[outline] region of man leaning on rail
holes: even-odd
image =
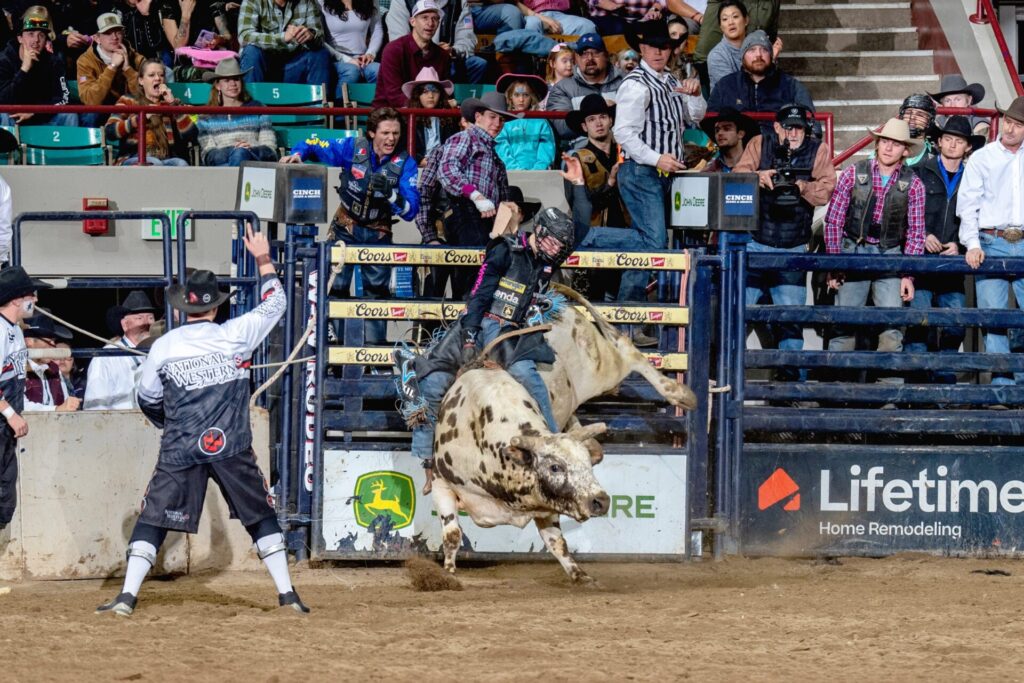
[[[959,232],[960,242],[967,248],[966,261],[973,268],[978,268],[987,257],[1024,257],[1024,161],[1023,143],[1024,139],[1024,97],[1017,97],[1008,108],[999,110],[1003,115],[999,139],[986,145],[968,158],[960,188],[956,211],[961,220]],[[1008,305],[1009,287],[1011,280],[1019,307],[1024,307],[1024,276],[979,275],[975,278],[978,309],[1005,309]],[[988,328],[985,335],[985,350],[989,353],[1010,353],[1006,329]],[[1024,380],[1024,373],[1016,373],[1015,378],[993,374],[992,384],[1010,384]]]

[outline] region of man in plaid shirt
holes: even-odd
[[[323,45],[324,32],[321,21],[319,4],[313,0],[243,0],[239,9],[238,36],[242,48],[240,60],[246,83],[270,81],[309,84],[329,84],[332,57]]]
[[[926,234],[924,222],[925,190],[920,178],[904,164],[904,160],[919,153],[922,140],[911,138],[907,122],[891,118],[879,132],[870,131],[875,138],[875,157],[847,167],[839,177],[825,220],[825,243],[829,254],[918,255],[923,253]],[[860,307],[866,306],[869,292],[876,307],[899,308],[914,298],[914,278],[855,274],[847,278],[844,273],[833,272],[828,274],[828,287],[837,291],[836,305]],[[890,328],[879,334],[878,351],[902,352],[902,329]],[[838,334],[829,341],[828,351],[852,351],[855,347],[855,337],[851,329],[837,329]],[[888,378],[881,381],[901,382],[900,378]]]

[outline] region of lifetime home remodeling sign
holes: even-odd
[[[407,452],[389,451],[328,450],[323,457],[322,554],[325,558],[399,558],[414,552],[436,552],[442,549],[441,525],[429,496],[420,495],[425,478],[420,461]],[[604,461],[595,467],[595,474],[611,497],[610,515],[580,523],[563,516],[561,526],[571,551],[583,555],[638,554],[668,556],[684,556],[687,539],[687,458],[683,455],[627,455],[606,453]],[[515,553],[547,555],[547,551],[533,523],[521,529],[509,525],[486,528],[477,527],[464,513],[459,518],[464,537],[462,553],[478,555]]]
[[[741,490],[741,550],[742,554],[792,556],[853,555],[880,556],[899,552],[916,551],[954,555],[1020,553],[1024,548],[1024,474],[1020,470],[1024,449],[1014,448],[973,449],[957,448],[895,447],[887,453],[879,448],[851,447],[820,454],[782,446],[749,445],[744,451]]]

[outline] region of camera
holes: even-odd
[[[795,184],[800,175],[809,175],[813,170],[809,168],[798,168],[793,166],[792,160],[794,151],[786,142],[776,145],[775,156],[777,161],[774,169],[776,173],[773,177],[774,190],[773,191],[774,199],[773,203],[778,206],[787,207],[798,205],[801,199],[799,187]]]

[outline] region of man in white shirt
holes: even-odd
[[[10,259],[10,251],[12,239],[12,228],[13,210],[11,189],[5,181],[0,176],[0,264],[8,263]],[[0,129],[0,154],[7,154],[18,148],[18,142],[14,135],[5,129]]]
[[[85,396],[85,410],[130,410],[138,407],[136,396],[137,382],[137,369],[145,356],[132,355],[95,357],[89,364]],[[113,331],[122,333],[116,343],[133,349],[150,334],[150,329],[154,322],[156,310],[144,292],[136,290],[129,294],[123,305],[114,307],[108,314],[108,323]],[[113,343],[103,348],[118,348]]]
[[[699,123],[706,111],[706,103],[700,93],[699,80],[692,79],[681,82],[666,68],[676,43],[669,35],[665,20],[636,23],[636,35],[629,35],[630,43],[641,55],[641,64],[624,78],[618,89],[614,135],[625,157],[617,176],[620,192],[632,219],[632,229],[637,232],[636,251],[659,250],[666,248],[672,174],[685,170],[683,136],[685,122]],[[618,301],[646,301],[647,273],[643,271],[626,271],[622,275]]]
[[[961,220],[959,231],[960,242],[967,248],[966,261],[973,268],[978,268],[987,257],[1024,257],[1024,163],[1024,97],[1017,97],[1007,110],[999,109],[1003,116],[999,140],[990,143],[969,157],[960,186],[956,211]],[[1007,309],[1010,280],[1001,276],[975,276],[978,309]],[[1006,329],[988,329],[985,335],[985,348],[988,353],[1010,353]],[[1012,280],[1018,306],[1024,309],[1024,278],[1019,277]],[[1024,373],[1016,373],[1015,378],[993,375],[992,384],[1013,384],[1014,380],[1024,383]]]

